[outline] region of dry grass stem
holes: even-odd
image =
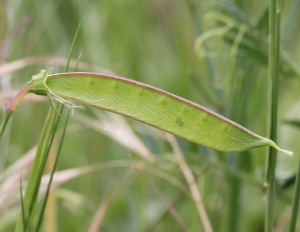
[[[108,208],[111,199],[113,194],[128,178],[130,176],[133,174],[133,170],[129,170],[124,173],[121,174],[116,180],[109,188],[102,201],[89,227],[88,232],[97,232],[101,230],[102,223]]]
[[[172,204],[165,198],[163,193],[162,193],[157,185],[146,175],[144,175],[145,178],[155,193],[160,199],[163,203],[168,211],[170,213],[182,230],[186,232],[190,231],[189,229],[181,217],[177,212]],[[154,229],[152,226],[151,231]],[[149,231],[151,230],[146,230]]]
[[[47,56],[43,56],[41,57],[29,57],[21,59],[5,64],[0,65],[0,78],[10,74],[28,66],[29,65],[46,64],[50,66],[65,66],[66,62],[67,62],[67,58],[63,57]],[[83,70],[92,71],[109,74],[113,74],[112,72],[108,70],[98,66],[89,64],[84,62],[79,62],[78,67],[79,70]],[[71,60],[70,62],[70,66],[71,68],[75,68],[77,63],[77,60]]]
[[[205,232],[212,232],[213,230],[206,211],[203,204],[201,195],[196,183],[195,179],[183,156],[176,140],[174,136],[166,132],[166,136],[171,145],[178,163],[181,170],[189,186],[191,194],[196,205],[200,218],[201,222],[202,221]]]
[[[25,154],[13,164],[0,173],[0,215],[6,213],[7,209],[11,208],[14,205],[19,202],[20,198],[19,194],[20,180],[20,176],[22,176],[22,180],[26,180],[30,171],[31,165],[35,156],[36,148],[37,147],[33,147],[32,149]]]

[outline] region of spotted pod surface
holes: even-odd
[[[48,96],[64,103],[65,99],[92,106],[123,115],[168,132],[186,139],[193,142],[224,152],[238,152],[261,146],[272,146],[284,152],[289,153],[288,151],[282,150],[272,141],[254,133],[234,122],[200,105],[155,87],[122,77],[95,73],[77,72],[75,73],[61,73],[50,75],[46,74],[38,76],[34,76],[30,90],[31,92]],[[70,101],[66,104],[70,107]]]

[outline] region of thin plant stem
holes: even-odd
[[[26,228],[25,216],[24,207],[23,195],[22,180],[22,174],[20,174],[20,196],[21,204],[22,216],[23,228]]]
[[[229,175],[227,184],[228,183],[230,187],[229,192],[228,206],[227,221],[227,231],[232,231],[230,232],[238,231],[237,229],[239,224],[240,212],[241,212],[240,201],[241,188],[242,182],[241,184],[241,179],[233,175]],[[235,159],[236,163],[240,162],[239,161],[239,157],[236,156],[240,154],[228,154],[234,156],[231,158]],[[238,167],[238,164],[237,164],[233,167]]]
[[[39,216],[38,222],[35,231],[38,232],[42,223],[42,221],[46,206],[48,197],[50,192],[51,182],[52,184],[54,174],[58,163],[59,157],[64,139],[69,118],[70,111],[68,111],[64,125],[62,136],[60,140],[60,141],[57,153],[52,171],[50,177],[49,182],[47,186],[47,189],[45,195],[45,199],[44,199],[40,215]]]
[[[46,206],[50,191],[51,183],[52,183],[54,174],[57,166],[63,143],[66,132],[66,129],[68,124],[70,113],[70,111],[68,111],[64,124],[64,126],[62,134],[58,148],[57,153],[53,167],[52,171],[51,172],[49,181],[45,195],[45,199],[44,199],[41,211],[37,224],[36,229],[35,231],[38,232],[42,223],[42,221]],[[81,52],[80,54],[77,61],[77,63],[75,68],[75,72],[76,71],[79,61],[81,57]],[[50,144],[52,144],[54,140],[54,135],[53,133]],[[62,115],[62,113],[64,108],[62,106],[59,114]],[[72,51],[73,49],[74,43],[74,39],[73,41],[71,49]],[[49,146],[47,153],[49,153],[51,148],[51,146]],[[71,54],[69,54],[69,58],[68,61],[69,63],[70,59]],[[78,31],[76,31],[75,38],[76,38]],[[55,130],[56,131],[58,124],[57,122]],[[79,25],[78,30],[80,26],[81,25]]]
[[[74,49],[75,43],[78,37],[78,35],[81,25],[81,23],[79,23],[74,36],[70,49],[68,56],[67,63],[65,68],[65,72],[68,72],[69,66],[71,59],[72,54]],[[77,62],[76,66],[76,68],[78,64]]]
[[[277,141],[277,116],[278,94],[278,79],[279,73],[278,67],[279,67],[278,63],[280,40],[280,7],[279,0],[270,0],[269,3],[269,49],[268,72],[268,81],[269,89],[268,93],[269,107],[268,111],[269,117],[268,132],[271,140],[275,142]],[[265,232],[271,232],[273,229],[273,215],[275,203],[275,193],[276,184],[275,173],[277,156],[277,152],[274,148],[269,148],[267,157],[266,170],[266,179],[265,184],[267,192],[267,198],[265,214]]]
[[[50,116],[53,112],[51,108],[46,119],[44,128],[43,128],[42,132],[38,146],[35,159],[32,167],[28,181],[24,198],[24,211],[25,219],[28,223],[26,224],[32,224],[33,214],[34,210],[41,179],[40,172],[40,168],[43,164],[45,160],[43,156],[48,146],[48,142],[50,139],[52,132],[52,128],[54,121],[55,117]],[[26,231],[26,228],[23,228],[22,217],[20,217],[16,227],[16,232]]]
[[[50,148],[53,141],[53,137],[59,123],[61,114],[56,114],[58,113],[50,108],[49,112],[44,125],[43,129],[42,134],[39,141],[36,156],[30,174],[28,181],[28,186],[27,186],[24,198],[24,209],[25,221],[28,222],[26,226],[31,228],[33,221],[35,208],[39,189],[42,176],[45,166]],[[66,65],[65,72],[69,71],[68,70],[70,59],[73,51],[74,45],[78,35],[80,23],[75,34],[68,57],[68,61]],[[17,223],[15,231],[20,232],[26,231],[26,228],[23,228],[22,215],[21,215]],[[62,112],[64,107],[57,102],[56,101],[55,108]]]
[[[290,220],[289,232],[293,232],[296,231],[296,225],[298,212],[299,208],[299,204],[300,188],[300,158],[299,160],[298,169],[296,177],[295,187],[294,192],[292,203],[291,219]]]

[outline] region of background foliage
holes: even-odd
[[[158,87],[201,104],[235,121],[260,135],[266,136],[267,56],[268,1],[247,1],[206,1],[186,0],[120,1],[42,0],[38,1],[2,0],[0,4],[0,63],[1,106],[8,102],[18,89],[42,69],[55,65],[55,72],[63,71],[69,49],[77,26],[82,22],[73,57],[75,61],[81,52],[79,71],[111,72]],[[262,231],[264,222],[264,190],[263,185],[266,148],[259,148],[240,154],[225,154],[176,138],[175,142],[168,139],[164,133],[134,121],[87,107],[85,111],[76,110],[69,123],[68,129],[54,182],[55,189],[50,197],[44,222],[44,231],[98,231],[92,226],[101,227],[103,231],[202,231],[203,225],[179,163],[174,154],[177,142],[198,184],[204,205],[214,231]],[[279,98],[279,145],[296,153],[292,158],[279,154],[277,171],[278,185],[275,218],[277,231],[285,231],[289,222],[293,179],[298,162],[299,130],[296,125],[299,119],[299,30],[299,1],[288,0],[283,2]],[[18,187],[20,171],[25,181],[33,157],[29,152],[37,143],[50,104],[42,97],[28,96],[18,108],[0,144],[0,231],[12,231],[20,208]],[[19,167],[8,169],[19,161]],[[157,158],[156,162],[149,161],[152,156]],[[293,121],[294,125],[288,124],[287,120]]]

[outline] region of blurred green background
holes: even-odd
[[[133,0],[89,1],[71,0],[67,1],[0,0],[0,63],[1,105],[2,109],[23,85],[42,69],[54,66],[54,72],[62,72],[77,26],[82,23],[72,58],[75,62],[82,53],[78,71],[113,73],[155,86],[198,103],[235,121],[258,134],[266,136],[267,87],[267,65],[268,1],[256,0],[247,1],[237,0],[218,1],[206,0],[157,0],[147,1]],[[71,116],[54,183],[56,187],[50,199],[44,221],[43,231],[49,232],[62,231],[141,231],[204,231],[203,224],[185,178],[174,155],[173,146],[163,133],[140,123],[87,107],[85,111],[79,109]],[[259,148],[240,154],[225,154],[176,138],[185,159],[197,182],[207,214],[214,231],[263,231],[265,200],[263,184],[266,148]],[[299,121],[299,115],[300,2],[296,0],[285,0],[282,5],[279,99],[279,145],[296,153],[292,158],[279,154],[277,171],[278,185],[275,218],[276,231],[285,231],[289,222],[293,178],[297,167],[299,146],[299,127],[288,124],[287,120]],[[19,207],[18,179],[21,171],[25,176],[30,167],[30,161],[19,160],[37,144],[50,104],[44,97],[28,96],[15,112],[0,144],[0,232],[13,231]],[[20,166],[10,173],[8,167],[20,161]],[[151,156],[157,157],[157,162],[148,161]],[[83,171],[75,168],[87,167]],[[74,71],[74,63],[69,70]],[[63,170],[73,170],[67,173]]]

